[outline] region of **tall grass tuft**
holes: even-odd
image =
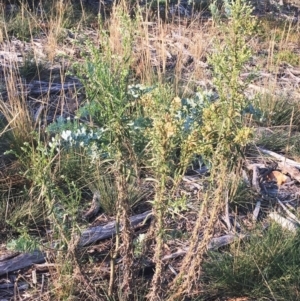
[[[253,236],[247,242],[237,242],[227,250],[221,253],[211,252],[207,261],[204,266],[204,271],[207,284],[207,294],[211,296],[224,295],[234,297],[246,297],[258,299],[287,300],[287,301],[298,300],[300,296],[299,283],[300,275],[298,267],[299,263],[298,248],[299,250],[299,232],[296,234],[283,230],[279,225],[271,225],[262,235],[261,230],[257,229],[257,233],[253,233]]]
[[[11,138],[10,141],[11,145],[9,146],[15,151],[19,151],[24,142],[28,142],[30,143],[33,141],[32,134],[36,128],[36,125],[31,111],[27,102],[27,92],[23,81],[19,73],[19,69],[16,63],[11,62],[11,67],[4,68],[5,86],[6,97],[1,97],[0,102],[0,111],[3,115],[10,129],[9,133]]]

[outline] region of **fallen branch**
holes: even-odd
[[[45,257],[43,253],[39,251],[36,251],[31,254],[27,253],[21,254],[13,258],[3,262],[0,262],[0,276],[4,275],[17,270],[30,267],[34,264],[45,263]],[[115,225],[115,221],[114,221],[102,226],[93,227],[84,231],[80,237],[79,246],[83,247],[97,241],[113,237],[116,232]],[[208,247],[209,250],[213,249],[217,249],[228,244],[232,243],[235,239],[240,238],[244,238],[244,235],[238,236],[231,234],[212,239],[209,244]],[[133,216],[130,219],[131,225],[134,227],[141,223],[145,223],[152,215],[152,211],[148,211],[141,214]],[[170,259],[176,258],[183,255],[188,251],[188,247],[174,253],[166,256],[161,259],[164,261]],[[39,265],[35,267],[39,270]],[[41,267],[45,267],[42,264]]]
[[[50,94],[54,94],[61,93],[61,91],[68,91],[71,89],[77,89],[81,87],[81,84],[80,84],[76,82],[71,82],[62,84],[58,83],[51,83],[43,81],[32,81],[31,83],[26,85],[23,90],[27,89],[27,91],[30,95],[41,96],[39,95]]]
[[[97,191],[95,192],[94,192],[91,206],[87,212],[85,214],[84,212],[83,218],[84,220],[88,220],[92,217],[94,216],[99,212],[100,208],[100,193],[101,192]]]

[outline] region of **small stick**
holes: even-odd
[[[257,220],[260,209],[261,203],[261,201],[257,201],[256,204],[255,208],[253,212],[253,216],[252,219],[255,223]]]

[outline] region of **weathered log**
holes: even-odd
[[[79,242],[79,246],[83,247],[84,246],[91,244],[97,241],[112,237],[116,234],[115,221],[113,221],[105,225],[93,227],[86,230],[82,232]],[[152,216],[152,211],[148,211],[141,214],[133,216],[130,218],[130,222],[133,227],[137,225],[142,222],[144,222],[149,218]]]
[[[63,91],[67,91],[71,89],[77,89],[83,86],[79,83],[74,81],[72,82],[62,84],[58,83],[51,83],[43,81],[33,81],[26,85],[27,86],[23,89],[25,90],[26,88],[29,94],[35,96],[33,95],[38,96],[46,94],[57,94],[62,92]]]
[[[4,275],[17,270],[30,267],[32,264],[37,263],[41,263],[45,262],[45,257],[43,253],[39,251],[35,251],[32,253],[24,253],[6,261],[0,262],[0,276]]]

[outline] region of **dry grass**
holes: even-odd
[[[26,99],[26,91],[21,78],[18,74],[18,67],[11,61],[11,66],[4,69],[4,73],[7,96],[6,100],[2,99],[0,102],[0,109],[10,127],[15,143],[12,148],[20,149],[21,145],[25,142],[32,142],[32,133],[36,128],[35,123],[33,119],[32,113],[29,108]]]
[[[134,49],[135,57],[133,68],[136,75],[144,83],[150,83],[158,80],[161,82],[168,82],[173,86],[176,93],[189,95],[194,92],[197,87],[206,85],[201,79],[207,75],[205,69],[206,65],[205,63],[207,52],[211,45],[215,29],[208,24],[203,23],[202,19],[196,19],[188,25],[183,21],[178,20],[171,23],[165,23],[158,19],[152,22],[143,21],[139,23],[137,38]]]

